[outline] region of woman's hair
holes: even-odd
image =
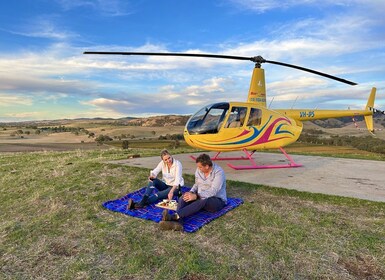
[[[212,165],[213,167],[213,164],[209,155],[205,154],[203,154],[199,155],[196,159],[196,163],[200,162],[203,166],[207,166],[207,165],[211,167]]]
[[[171,155],[168,151],[168,150],[165,149],[161,151],[160,156],[163,161],[163,157],[166,155],[172,156]]]

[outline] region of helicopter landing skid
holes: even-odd
[[[212,161],[225,160],[249,160],[251,163],[251,165],[244,165],[236,166],[229,163],[227,163],[228,166],[233,169],[238,170],[261,169],[286,168],[299,167],[303,165],[295,163],[293,159],[286,153],[284,149],[280,147],[281,152],[282,152],[289,161],[290,162],[289,164],[273,165],[257,165],[257,164],[252,156],[255,152],[256,151],[254,151],[250,153],[245,149],[243,150],[246,155],[246,157],[242,156],[238,157],[219,157],[219,156],[221,152],[217,152],[215,156],[211,158]],[[189,156],[194,160],[196,160],[196,157],[192,156]]]

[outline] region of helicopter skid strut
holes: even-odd
[[[286,168],[300,167],[303,165],[295,163],[293,159],[288,155],[282,147],[280,147],[281,152],[282,152],[289,161],[290,162],[289,164],[267,165],[257,165],[257,164],[252,156],[255,152],[256,151],[249,152],[245,149],[243,149],[243,151],[246,155],[246,157],[242,156],[238,157],[219,157],[219,156],[221,152],[217,152],[215,156],[211,158],[212,161],[225,160],[249,160],[251,164],[252,165],[242,165],[236,166],[229,163],[226,164],[232,169],[239,170],[261,169]],[[194,160],[196,160],[196,157],[192,156],[189,156]]]
[[[260,169],[266,169],[281,168],[285,168],[300,167],[303,165],[295,163],[293,159],[288,155],[282,147],[280,147],[281,152],[282,152],[289,161],[291,163],[287,164],[269,165],[258,165],[252,157],[252,156],[255,151],[254,150],[251,154],[245,149],[243,150],[247,157],[251,163],[251,165],[246,165],[236,166],[229,163],[227,165],[233,169],[238,170]]]

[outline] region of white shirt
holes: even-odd
[[[155,169],[154,169],[150,172],[156,177],[161,171],[162,173],[163,179],[162,179],[167,185],[172,186],[180,186],[178,185],[184,186],[184,180],[182,176],[182,166],[181,162],[173,158],[173,162],[171,167],[169,169],[167,165],[168,164],[163,161],[160,162]]]

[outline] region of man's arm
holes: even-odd
[[[199,177],[198,169],[196,169],[195,174],[195,182],[191,189],[190,188],[190,192],[197,193],[198,189],[198,175]]]

